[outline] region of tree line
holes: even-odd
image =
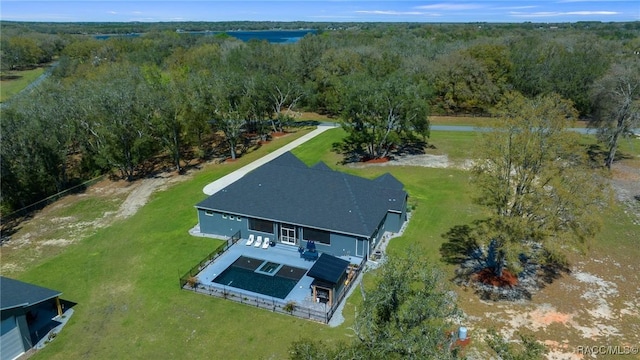
[[[534,24],[506,25],[476,24],[356,24],[348,29],[334,29],[332,24],[316,24],[322,30],[293,44],[272,44],[262,41],[242,42],[226,35],[200,36],[153,29],[136,38],[116,37],[101,41],[90,36],[45,32],[40,24],[36,33],[27,26],[3,23],[2,70],[6,72],[56,60],[51,77],[35,89],[10,101],[2,106],[2,206],[5,211],[22,207],[92,175],[114,171],[120,177],[130,179],[145,175],[159,159],[167,159],[178,172],[194,160],[219,156],[238,157],[257,140],[265,140],[271,131],[282,131],[283,125],[292,120],[293,110],[302,109],[324,113],[341,121],[349,136],[334,148],[355,160],[388,156],[391,150],[403,146],[424,146],[429,136],[428,114],[490,114],[507,95],[515,92],[529,98],[552,93],[572,102],[580,116],[608,122],[616,108],[604,106],[612,101],[601,101],[619,72],[639,62],[633,51],[639,47],[637,24],[573,24],[554,31]],[[622,135],[634,124],[633,116],[621,117]],[[633,115],[637,90],[631,90],[629,113]]]

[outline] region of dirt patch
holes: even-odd
[[[637,285],[640,281],[640,266],[635,263],[623,265],[611,258],[591,259],[576,264],[571,274],[564,276],[537,294],[532,301],[510,303],[482,301],[467,294],[460,294],[462,308],[467,316],[465,324],[476,337],[483,338],[485,329],[496,328],[506,339],[514,339],[517,332],[533,333],[538,340],[544,342],[550,349],[547,359],[579,359],[584,357],[578,351],[578,346],[637,346],[640,342],[640,292]],[[480,358],[487,354],[479,354]]]
[[[615,163],[612,168],[610,183],[615,195],[616,199],[624,205],[627,212],[635,217],[634,223],[640,226],[640,166],[637,166],[640,161],[636,160],[636,166],[633,165],[634,161],[624,161]]]
[[[153,193],[166,188],[169,184],[189,179],[190,175],[178,175],[174,173],[163,173],[154,177],[142,179],[133,182],[104,180],[92,186],[84,193],[67,196],[46,207],[33,215],[33,217],[20,223],[19,228],[9,241],[3,243],[0,252],[2,259],[0,270],[4,275],[20,272],[44,258],[58,254],[66,247],[93,234],[97,230],[108,226],[118,219],[123,219],[134,215],[140,208],[146,204]],[[74,215],[65,214],[72,207],[84,202],[92,208],[85,211],[73,209]],[[103,209],[96,212],[95,208]]]
[[[359,168],[371,166],[416,166],[434,168],[466,168],[465,162],[460,164],[450,161],[447,155],[418,154],[420,155],[406,155],[395,157],[389,161],[370,161],[358,163],[351,163],[347,165],[350,167]]]
[[[43,247],[44,246],[66,246],[70,244],[72,242],[66,239],[50,239],[52,240],[47,240],[41,243]]]
[[[136,182],[132,190],[120,207],[116,216],[118,218],[127,218],[135,214],[140,208],[146,204],[151,194],[157,190],[165,187],[170,178],[170,174],[164,174],[151,178],[143,179]]]

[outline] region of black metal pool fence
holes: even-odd
[[[180,277],[179,283],[181,288],[184,288],[186,284],[190,282],[193,278],[211,263],[226,251],[234,244],[240,239],[240,231],[232,236],[212,252],[205,257],[204,259],[187,271],[184,275]]]

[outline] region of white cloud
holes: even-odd
[[[572,12],[568,12],[565,14],[570,15],[615,15],[620,14],[619,12],[611,11],[576,11]]]
[[[510,12],[511,15],[515,17],[552,17],[572,15],[582,16],[601,15],[606,15],[604,16],[612,15],[616,15],[620,14],[619,12],[609,11],[572,11],[568,12],[535,12],[531,13],[519,12]]]
[[[119,13],[115,11],[109,11],[108,13],[112,15],[116,15]]]
[[[462,4],[463,3],[458,4],[450,3],[440,3],[438,4],[427,5],[419,6],[415,7],[416,9],[431,10],[457,11],[458,10],[471,10],[480,8],[484,7],[483,5],[470,3]]]
[[[515,6],[497,7],[491,9],[498,10],[520,10],[536,8],[539,6],[530,5],[528,6]]]
[[[404,12],[400,11],[384,10],[364,10],[360,11],[356,11],[356,13],[364,14],[385,15],[424,15],[426,14],[422,12],[412,11]]]

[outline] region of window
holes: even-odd
[[[326,231],[308,228],[304,228],[303,231],[303,239],[306,240],[310,240],[318,242],[323,244],[330,245],[330,232]]]
[[[273,234],[274,230],[273,229],[273,223],[272,221],[256,219],[249,219],[249,230],[257,231],[265,233]]]
[[[236,219],[237,221],[241,221],[241,217],[239,216],[237,216]]]
[[[226,219],[227,218],[227,214],[225,213],[223,213],[222,216],[222,218]]]
[[[235,220],[234,215],[229,215],[229,220],[234,220],[234,218]]]
[[[210,216],[214,216],[214,211],[210,210],[205,210],[205,215]]]

